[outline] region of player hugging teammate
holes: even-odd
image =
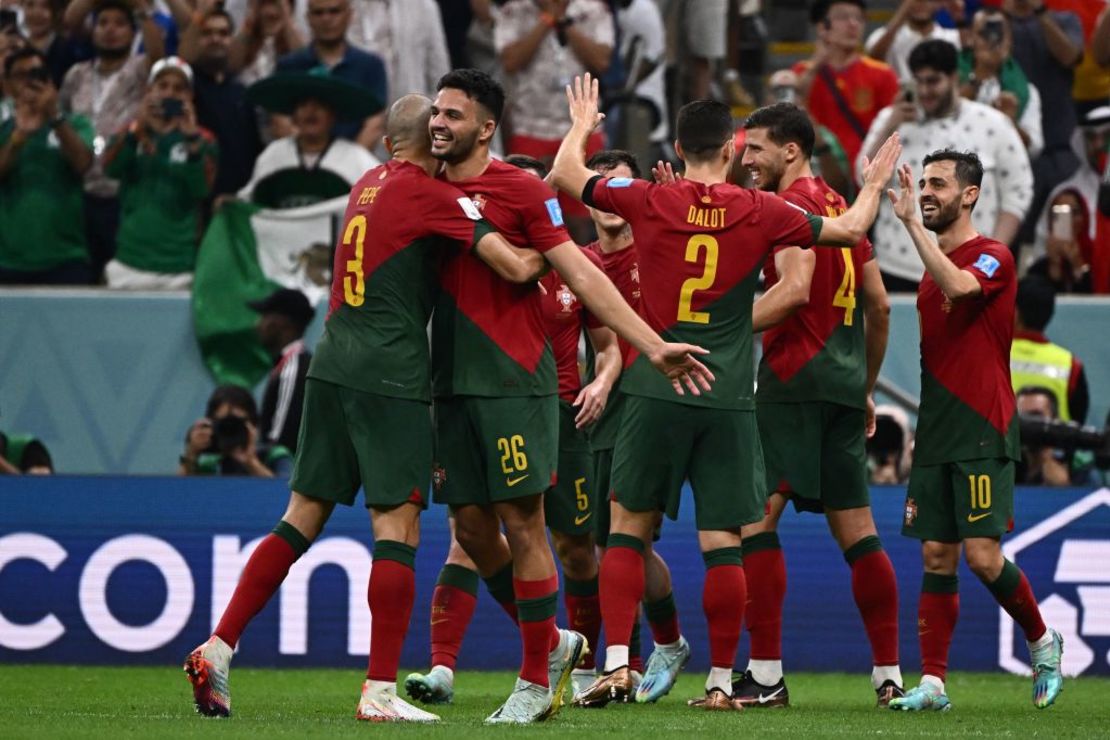
[[[1024,631],[1032,654],[1035,706],[1049,706],[1061,690],[1062,639],[1044,624],[1025,575],[1001,555],[1000,538],[1011,526],[1017,437],[1008,360],[1014,308],[1014,262],[1005,246],[976,234],[970,222],[983,169],[975,155],[941,151],[926,158],[918,211],[912,172],[899,169],[900,193],[886,192],[927,266],[917,300],[922,329],[922,403],[903,532],[923,540],[924,575],[919,610],[923,681],[906,694],[898,666],[897,583],[872,521],[864,470],[863,440],[874,428],[871,394],[885,349],[887,303],[866,236],[901,150],[896,133],[862,171],[863,186],[852,208],[807,168],[814,134],[804,114],[788,105],[753,113],[744,160],[759,187],[749,191],[726,182],[735,154],[730,109],[712,101],[690,103],[678,113],[676,150],[686,165],[683,178],[650,185],[620,155],[584,162],[585,143],[600,121],[597,83],[587,75],[567,90],[572,122],[549,177],[560,190],[590,205],[601,239],[585,251],[568,238],[554,192],[539,178],[490,157],[489,146],[504,108],[504,91],[484,73],[459,69],[441,79],[436,100],[407,95],[390,109],[386,132],[393,161],[367,172],[352,192],[337,254],[328,322],[312,365],[289,507],[276,528],[253,552],[215,633],[185,661],[199,712],[230,715],[229,667],[239,636],[321,531],[336,502],[350,505],[363,486],[376,544],[367,594],[372,620],[369,663],[356,717],[374,721],[436,721],[397,695],[396,672],[414,598],[413,563],[436,458],[434,500],[450,505],[455,543],[433,600],[433,671],[405,682],[410,694],[424,701],[451,701],[454,664],[481,576],[520,631],[523,662],[512,693],[486,722],[525,724],[553,716],[575,671],[575,705],[657,700],[669,691],[691,652],[678,627],[668,570],[651,548],[663,514],[676,517],[683,483],[690,481],[705,576],[703,598],[712,667],[694,707],[721,712],[788,704],[780,644],[786,566],[774,530],[788,498],[799,511],[823,511],[852,571],[853,590],[873,651],[872,684],[881,705],[904,710],[949,709],[943,680],[958,608],[956,569],[961,547],[970,567]],[[545,527],[555,530],[573,630],[555,627],[558,579]],[[597,352],[596,375],[583,387],[576,371],[577,339],[585,326]],[[656,648],[642,673],[633,637],[642,607],[652,628]],[[734,681],[734,661],[746,608],[753,649],[748,671]],[[600,626],[607,640],[598,675],[583,661]],[[753,331],[766,331],[758,395],[751,363]],[[759,275],[766,271],[768,289],[752,308]],[[435,305],[431,359],[424,331]],[[593,464],[582,428],[595,429]],[[598,567],[593,538],[605,548]],[[545,263],[555,270],[538,286]]]

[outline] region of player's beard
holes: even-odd
[[[959,217],[962,209],[961,197],[957,196],[945,204],[934,198],[928,203],[937,205],[937,211],[929,215],[922,212],[922,220],[925,227],[938,234],[944,233]]]
[[[777,192],[786,167],[781,166],[767,166],[760,168],[754,168],[753,175],[758,173],[758,178],[757,185],[758,189],[767,192]]]
[[[480,131],[476,129],[468,135],[462,136],[452,134],[452,139],[445,150],[438,152],[432,151],[435,158],[448,164],[456,164],[465,160],[471,155],[477,144]]]
[[[129,56],[131,49],[130,43],[128,45],[115,48],[103,47],[97,47],[96,52],[98,57],[113,61]]]

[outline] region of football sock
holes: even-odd
[[[488,591],[514,623],[518,623],[518,614],[513,582],[512,567],[511,560],[502,569],[491,576],[483,579],[486,584]]]
[[[628,647],[639,604],[644,594],[644,544],[639,538],[617,533],[609,536],[606,551],[600,567],[600,603],[607,648],[605,671],[610,671],[628,663]],[[615,663],[620,657],[613,647],[624,647],[623,662]]]
[[[764,686],[773,686],[783,679],[782,660],[766,660],[750,659],[748,666],[748,671],[752,673],[752,678],[758,683]]]
[[[872,676],[872,682],[873,688],[878,689],[888,680],[892,681],[896,685],[900,688],[904,686],[903,678],[898,665],[886,666],[876,666],[873,667]]]
[[[997,579],[987,585],[997,601],[1022,629],[1027,642],[1033,642],[1044,636],[1047,630],[1042,618],[1036,598],[1024,573],[1009,560],[1005,560],[1002,571]]]
[[[942,683],[946,676],[948,652],[958,617],[959,609],[958,579],[957,575],[945,575],[925,572],[923,578],[918,614],[918,632],[923,674],[934,677]]]
[[[744,568],[748,591],[748,602],[745,613],[745,620],[750,636],[750,653],[752,660],[781,662],[781,640],[783,605],[786,592],[787,580],[784,556],[777,532],[763,532],[744,539],[742,545]],[[777,678],[768,685],[777,682]]]
[[[944,693],[945,682],[944,682],[943,678],[930,674],[922,674],[921,685],[931,685],[937,688],[940,693]]]
[[[280,521],[271,533],[264,538],[255,549],[247,561],[231,599],[213,633],[234,649],[247,624],[261,610],[283,582],[291,566],[308,548],[311,543],[296,528],[284,521]]]
[[[716,667],[712,667],[710,671],[705,684],[705,688],[707,692],[715,688],[720,689],[730,696],[732,695],[732,672],[731,668]]]
[[[742,566],[741,548],[737,546],[716,549],[701,553],[707,569],[703,589],[703,608],[707,619],[710,650],[711,667],[725,669],[731,674],[739,640],[747,594],[744,570]]]
[[[373,681],[395,682],[403,644],[409,625],[415,594],[415,582],[414,563],[416,549],[402,542],[381,540],[375,542],[367,595],[371,616],[370,647],[367,678]]]
[[[672,592],[655,602],[644,602],[643,606],[653,637],[654,642],[658,645],[669,645],[679,642],[681,635],[673,593]]]
[[[569,628],[582,634],[592,648],[597,646],[601,627],[601,618],[599,598],[599,581],[597,577],[586,581],[564,580],[564,598]],[[596,667],[593,650],[575,667],[592,670]]]
[[[454,669],[463,639],[476,607],[479,576],[476,572],[460,565],[447,564],[441,569],[432,598],[430,623],[431,641],[431,665]]]
[[[548,667],[548,656],[558,640],[558,633],[555,625],[558,597],[558,577],[554,574],[548,578],[537,580],[524,580],[513,578],[523,649],[522,664],[519,676],[523,679],[545,687],[549,686]]]
[[[637,611],[633,624],[628,647],[628,657],[627,659],[630,670],[638,672],[642,674],[644,672],[645,664],[642,653],[641,634],[641,624],[639,611]]]
[[[889,557],[883,549],[878,536],[871,535],[862,538],[843,553],[851,569],[852,591],[858,609],[862,617],[871,647],[874,666],[897,666],[899,662],[898,643],[898,591],[896,575]]]

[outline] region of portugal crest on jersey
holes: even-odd
[[[571,313],[573,310],[572,306],[577,300],[573,292],[570,291],[566,284],[561,284],[556,294],[557,299],[562,307],[562,313]]]
[[[904,526],[909,527],[913,526],[917,516],[918,508],[914,499],[912,498],[907,498],[904,513]]]

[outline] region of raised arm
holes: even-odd
[[[788,247],[775,253],[774,260],[775,270],[779,277],[778,281],[754,302],[752,314],[753,333],[762,332],[779,324],[808,303],[812,278],[816,262],[816,255],[810,250],[797,247]]]
[[[573,84],[566,88],[572,124],[570,129],[564,138],[553,163],[549,178],[553,186],[579,200],[587,183],[595,174],[585,166],[585,148],[590,135],[605,117],[598,109],[599,93],[598,81],[587,72],[584,77],[576,77]]]
[[[851,247],[862,239],[874,221],[878,211],[882,193],[895,169],[902,149],[897,131],[887,138],[876,154],[873,160],[862,159],[863,185],[852,207],[838,218],[822,218],[822,228],[817,241],[819,245],[846,247]]]
[[[865,45],[865,50],[868,56],[885,62],[899,30],[905,23],[908,17],[910,8],[916,0],[902,0],[900,5],[886,25],[882,28],[880,33],[874,42]]]

